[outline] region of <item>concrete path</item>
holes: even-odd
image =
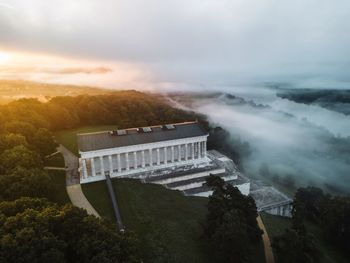
[[[77,184],[73,185],[67,186],[67,192],[70,199],[73,205],[84,209],[91,215],[95,215],[96,217],[100,217],[96,210],[93,207],[86,198],[85,195],[84,195],[80,184]]]
[[[258,225],[263,232],[262,238],[263,238],[264,247],[265,257],[266,263],[273,263],[275,262],[270,240],[264,225],[260,216],[259,215],[257,219]]]
[[[79,184],[80,182],[78,170],[79,164],[79,160],[77,156],[76,156],[63,146],[61,144],[58,148],[58,149],[62,154],[64,158],[66,173],[66,182],[67,186],[72,185]]]
[[[77,156],[76,156],[63,146],[61,145],[57,148],[62,154],[64,158],[65,163],[67,192],[70,199],[73,205],[84,209],[90,214],[95,216],[100,217],[99,215],[87,199],[84,194],[81,187],[80,182],[78,170],[79,164],[79,160]]]

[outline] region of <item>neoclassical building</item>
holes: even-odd
[[[78,134],[78,141],[80,157],[80,182],[85,183],[103,180],[108,173],[110,177],[128,177],[137,174],[153,171],[161,170],[167,168],[191,165],[197,166],[208,162],[206,147],[208,133],[196,122],[186,122],[182,123],[129,129],[91,133]]]
[[[211,175],[219,176],[228,184],[236,186],[242,194],[252,196],[255,200],[259,211],[286,216],[290,216],[292,200],[287,197],[272,187],[261,186],[257,183],[251,184],[249,179],[240,173],[236,165],[230,158],[215,150],[207,151],[207,140],[208,134],[197,121],[180,123],[102,132],[78,134],[78,142],[80,157],[79,162],[80,184],[89,183],[106,179],[107,174],[110,178],[121,177],[136,178],[146,183],[159,184],[169,189],[181,191],[186,195],[207,197],[212,194],[212,189],[205,184],[207,177]]]

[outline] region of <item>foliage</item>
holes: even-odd
[[[70,205],[66,205],[62,207],[42,199],[21,198],[11,202],[0,202],[0,254],[1,262],[7,263],[8,262],[140,262],[138,255],[137,248],[138,244],[132,234],[127,232],[121,235],[113,228],[115,226],[93,216],[87,215],[86,211]]]
[[[170,107],[155,95],[147,94],[135,91],[121,91],[103,95],[90,96],[88,95],[82,95],[74,97],[55,97],[45,104],[34,99],[22,99],[0,107],[0,112],[4,112],[3,117],[5,122],[26,122],[27,128],[16,129],[16,124],[8,125],[8,131],[20,133],[24,130],[30,129],[29,124],[35,127],[48,128],[52,131],[90,125],[108,125],[112,124],[122,128],[136,127],[164,123],[184,121],[192,120],[198,116],[192,113]]]
[[[316,263],[320,262],[320,253],[316,246],[314,238],[308,234],[303,234],[292,228],[290,228],[285,230],[283,234],[274,238],[272,245],[276,253],[277,259],[278,262],[289,263]]]
[[[213,194],[209,197],[208,208],[208,212],[204,226],[204,237],[208,240],[211,245],[213,252],[216,256],[217,261],[222,262],[252,262],[252,252],[256,247],[261,238],[262,231],[258,227],[256,219],[258,215],[257,212],[255,202],[252,197],[242,195],[238,189],[230,184],[226,184],[219,176],[211,176],[207,178],[207,185],[213,189]]]
[[[19,145],[4,151],[0,154],[0,172],[2,173],[6,173],[11,172],[14,170],[19,167],[26,169],[37,168],[41,168],[43,164],[39,154],[37,152],[30,150],[24,146],[23,145]]]
[[[0,175],[0,200],[13,200],[22,197],[45,197],[53,200],[57,192],[52,179],[47,172],[40,169],[27,169],[20,167],[16,167],[10,174]]]
[[[338,247],[342,248],[345,252],[349,254],[350,248],[350,197],[334,197],[328,201],[325,205],[324,212],[320,221],[323,227],[323,231],[326,238],[332,243]]]
[[[293,209],[292,214],[293,212],[294,217],[301,217],[312,221],[317,222],[322,215],[324,207],[327,197],[320,188],[312,187],[308,187],[306,188],[299,188],[296,193],[294,199],[293,205]]]

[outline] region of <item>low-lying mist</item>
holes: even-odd
[[[238,141],[248,143],[249,153],[241,156],[241,164],[246,174],[251,177],[265,179],[291,188],[308,185],[313,185],[321,187],[331,192],[341,194],[350,193],[350,117],[346,115],[317,106],[302,104],[276,97],[276,89],[261,86],[254,88],[226,88],[223,92],[205,95],[191,94],[189,99],[183,99],[187,96],[172,95],[178,103],[208,116],[210,122],[221,127],[230,132],[231,138],[228,143],[234,144]]]

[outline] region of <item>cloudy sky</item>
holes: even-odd
[[[4,67],[0,77],[13,76],[14,72],[13,65],[20,69],[20,73],[26,72],[33,76],[32,66],[36,66],[34,71],[55,71],[72,72],[78,68],[82,69],[81,74],[105,76],[110,81],[126,83],[139,82],[200,83],[227,84],[244,81],[280,81],[298,78],[344,82],[350,81],[350,0],[220,0],[103,0],[0,0],[0,66]],[[39,64],[40,59],[29,59],[37,56],[47,62]],[[56,68],[52,69],[54,58],[59,58],[59,63],[54,63]]]

